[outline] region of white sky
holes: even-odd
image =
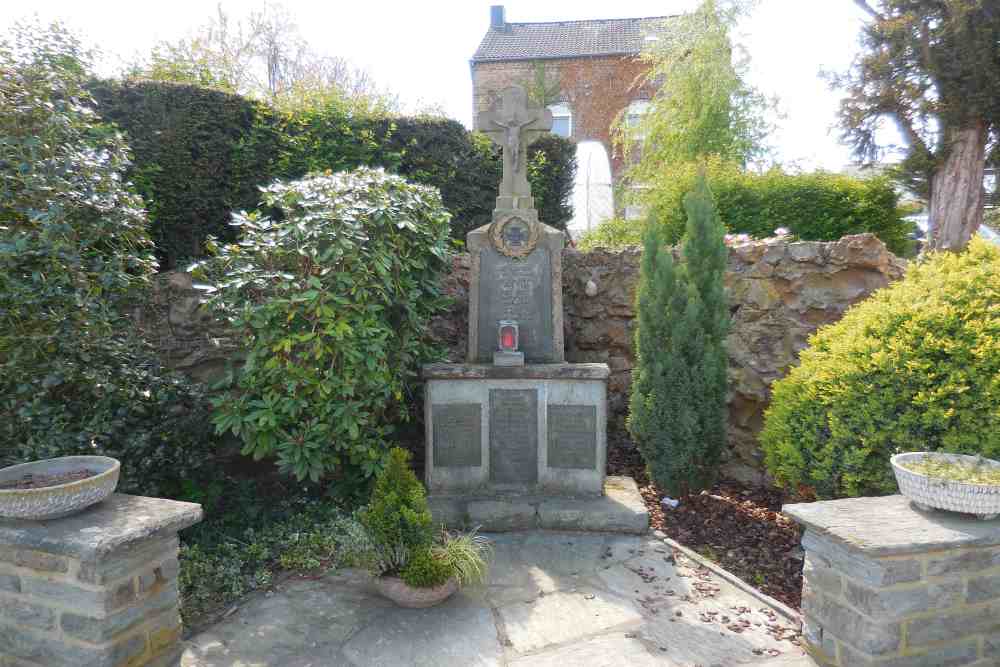
[[[490,4],[505,4],[508,22],[521,22],[667,15],[690,8],[695,0],[451,0],[284,0],[284,4],[299,24],[304,38],[317,50],[342,57],[370,71],[377,83],[397,93],[407,109],[436,105],[468,126],[471,122],[472,97],[469,60],[488,27]],[[856,54],[862,14],[850,0],[763,0],[751,19],[740,30],[740,41],[746,45],[752,60],[751,81],[769,95],[778,95],[785,116],[772,140],[782,162],[802,167],[838,170],[850,161],[850,149],[840,145],[834,125],[839,96],[818,75],[821,69],[843,71]],[[184,37],[214,14],[215,1],[169,0],[165,2],[80,0],[0,0],[0,29],[20,17],[36,13],[44,20],[60,19],[109,55],[105,63],[117,63],[148,50],[156,42]],[[261,5],[260,1],[223,0],[223,9],[236,16]]]

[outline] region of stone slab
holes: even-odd
[[[467,507],[468,522],[471,526],[478,527],[484,531],[503,532],[515,530],[529,530],[537,527],[537,506],[527,502],[520,502],[514,498],[509,500],[476,500],[468,502]]]
[[[508,380],[526,379],[583,380],[607,380],[610,375],[609,365],[602,363],[573,363],[527,364],[515,367],[507,366],[496,366],[487,364],[453,363],[436,363],[422,365],[422,377],[426,380],[480,380],[485,379]]]
[[[490,481],[495,484],[535,484],[538,479],[538,389],[508,389],[494,388],[489,390],[490,430]]]
[[[10,547],[32,549],[76,558],[86,561],[104,556],[114,551],[159,534],[166,536],[198,523],[204,515],[200,504],[120,494],[114,494],[106,500],[80,513],[65,518],[42,522],[0,519],[0,544]]]
[[[924,512],[917,509],[902,495],[880,497],[868,497],[785,505],[782,511],[797,522],[816,532],[827,536],[841,544],[870,556],[887,556],[926,552],[942,548],[980,547],[1000,545],[1000,520],[982,521],[970,516],[948,512]]]
[[[608,476],[605,481],[605,496],[596,498],[548,498],[539,505],[539,526],[546,529],[563,530],[606,531],[640,534],[645,533],[649,526],[648,511],[633,478],[619,476]]]
[[[486,531],[502,531],[538,528],[553,530],[588,531],[634,534],[642,534],[648,531],[649,521],[648,513],[634,480],[628,477],[610,476],[605,479],[603,496],[554,497],[550,496],[514,494],[495,494],[484,496],[432,495],[427,498],[434,521],[450,528],[465,528],[479,526]]]
[[[349,569],[317,576],[279,578],[269,590],[246,597],[232,613],[188,641],[182,667],[356,667],[410,665],[478,665],[616,667],[623,665],[679,667],[752,664],[764,667],[812,665],[797,646],[771,636],[772,613],[765,605],[712,575],[703,574],[699,561],[690,561],[653,536],[537,531],[484,535],[494,543],[493,556],[486,584],[464,588],[439,607],[421,610],[400,609],[378,596],[365,572]],[[743,632],[731,632],[718,615],[737,613],[753,623]],[[695,584],[720,588],[716,594],[699,595]],[[623,569],[630,577],[607,575]],[[705,621],[705,612],[715,614],[715,620]],[[681,590],[691,595],[681,600]]]
[[[598,442],[597,433],[597,405],[548,405],[547,426],[547,465],[551,468],[592,469],[596,467]]]
[[[588,590],[579,590],[574,592],[558,592],[541,597],[532,605],[516,603],[502,607],[498,610],[512,648],[521,653],[579,639],[608,629],[622,627],[637,627],[642,620],[642,616],[627,600],[608,595],[599,596]]]
[[[488,361],[497,347],[497,326],[501,320],[513,320],[519,323],[519,350],[523,352],[527,361],[535,363],[557,361],[554,348],[552,279],[553,267],[552,257],[547,249],[539,247],[523,258],[505,257],[490,245],[480,250],[480,265],[478,319],[478,345],[475,360]]]
[[[433,454],[435,466],[482,466],[481,428],[482,410],[478,403],[447,403],[432,405],[433,431]]]

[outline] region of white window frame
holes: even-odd
[[[548,110],[553,114],[553,120],[565,118],[568,122],[568,133],[567,138],[573,137],[573,118],[572,111],[568,104],[562,103],[556,103],[548,106]]]

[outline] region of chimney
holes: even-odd
[[[496,31],[504,31],[506,28],[506,24],[505,9],[503,5],[493,5],[490,9],[490,29]]]

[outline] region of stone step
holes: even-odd
[[[610,476],[605,479],[604,496],[552,496],[530,495],[432,495],[427,498],[434,520],[450,528],[470,529],[478,527],[481,531],[496,532],[539,529],[612,532],[642,535],[648,531],[649,523],[648,512],[634,480],[623,476]]]

